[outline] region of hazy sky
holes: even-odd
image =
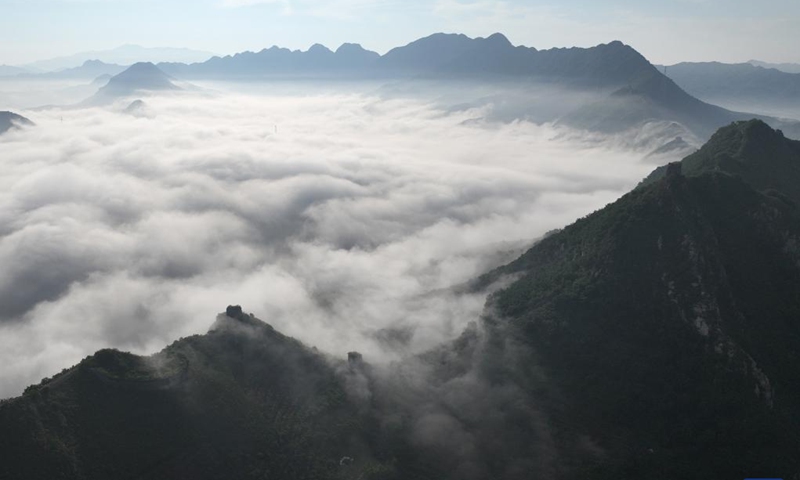
[[[0,64],[17,64],[89,50],[107,49],[129,43],[150,46],[186,47],[226,54],[278,45],[300,50],[318,42],[333,48],[344,42],[357,42],[382,53],[388,49],[438,31],[466,33],[471,36],[485,36],[496,31],[504,32],[513,43],[544,48],[568,46],[588,46],[619,39],[639,50],[654,63],[709,60],[744,61],[754,58],[769,61],[800,62],[800,28],[800,3],[796,0],[581,0],[513,0],[501,1],[479,0],[0,0]]]

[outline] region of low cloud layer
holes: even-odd
[[[38,126],[0,136],[0,321],[0,398],[10,396],[105,346],[152,354],[179,337],[204,332],[227,304],[240,304],[281,331],[337,356],[358,349],[371,362],[425,349],[458,335],[483,307],[484,297],[458,294],[454,287],[511,258],[536,238],[618,198],[654,168],[637,153],[579,141],[552,128],[523,122],[492,124],[480,121],[482,109],[447,114],[417,100],[384,100],[354,93],[313,96],[227,95],[145,99],[148,116],[136,117],[121,113],[123,108],[25,112]]]

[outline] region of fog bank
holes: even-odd
[[[316,95],[227,94],[144,98],[147,115],[122,114],[125,104],[106,109],[19,111],[38,125],[0,136],[0,258],[5,268],[0,273],[0,398],[19,394],[24,387],[73,364],[102,347],[113,347],[138,353],[153,353],[179,337],[205,332],[226,304],[240,304],[284,333],[337,356],[358,349],[371,362],[389,361],[407,352],[419,352],[458,335],[483,309],[483,296],[461,294],[456,287],[517,254],[539,236],[600,208],[629,190],[654,167],[638,153],[546,125],[486,122],[484,108],[445,112],[430,102],[347,93]]]

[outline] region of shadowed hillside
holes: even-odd
[[[83,360],[79,365],[26,390],[22,397],[0,404],[0,450],[5,460],[0,465],[1,478],[219,478],[223,471],[228,478],[347,478],[343,470],[380,471],[369,458],[362,455],[364,440],[360,435],[362,421],[337,376],[336,369],[318,354],[273,330],[270,326],[242,313],[240,308],[230,307],[226,315],[220,315],[208,334],[181,339],[153,357],[139,357],[113,350],[103,350]],[[359,459],[356,465],[342,466],[339,460],[348,455]]]
[[[800,373],[796,355],[800,348],[800,260],[800,213],[796,204],[779,191],[760,193],[725,165],[700,172],[695,165],[710,152],[732,151],[760,161],[752,169],[767,172],[774,153],[786,151],[785,139],[759,121],[723,128],[701,151],[683,161],[687,176],[676,163],[665,169],[663,177],[641,187],[611,205],[542,240],[519,259],[483,278],[484,284],[509,275],[519,279],[490,298],[489,305],[500,325],[510,325],[540,360],[564,400],[562,417],[575,431],[592,438],[603,452],[594,464],[588,463],[576,478],[729,478],[759,476],[791,478],[800,471],[795,453],[800,445],[800,390],[796,381]],[[796,183],[798,157],[783,175]],[[780,189],[783,184],[763,184],[757,186]]]

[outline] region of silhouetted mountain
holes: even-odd
[[[734,101],[741,105],[764,103],[770,105],[792,104],[800,106],[800,73],[791,74],[770,68],[764,68],[747,63],[739,64],[711,63],[682,63],[667,67],[666,74],[687,92],[701,99],[714,102]]]
[[[646,125],[681,123],[684,140],[697,147],[718,128],[736,120],[752,118],[752,114],[738,113],[705,103],[689,95],[634,49],[618,41],[589,48],[557,48],[545,50],[513,45],[499,32],[486,38],[471,38],[461,34],[438,33],[393,49],[381,56],[355,45],[345,44],[334,53],[319,44],[304,52],[273,47],[256,53],[247,52],[225,57],[215,57],[201,64],[159,64],[164,71],[177,77],[196,78],[305,77],[309,78],[344,77],[356,80],[380,78],[413,82],[405,87],[412,92],[437,88],[425,82],[445,81],[458,83],[449,87],[450,91],[461,91],[464,97],[456,103],[467,108],[491,102],[496,120],[527,118],[537,122],[559,122],[573,127],[608,133],[618,133],[641,128]],[[784,129],[787,135],[800,137],[800,123],[782,122],[769,117],[761,117],[775,127]],[[551,89],[545,98],[533,94],[533,99],[525,90],[535,91],[544,87]],[[496,93],[489,97],[478,87],[483,84],[493,85]],[[655,141],[666,141],[671,133],[664,131]],[[479,98],[468,98],[469,88],[475,88]],[[394,92],[402,91],[403,85],[393,84]],[[582,100],[589,95],[595,95],[591,101]]]
[[[378,53],[364,49],[360,44],[344,43],[335,52],[340,63],[352,67],[359,68],[368,66],[375,62],[380,56]]]
[[[461,34],[448,34],[438,33],[391,50],[382,56],[365,50],[358,45],[344,44],[334,54],[321,45],[315,45],[305,52],[273,47],[257,52],[245,52],[230,56],[213,58],[201,64],[159,64],[160,68],[171,75],[188,77],[232,77],[252,75],[281,75],[306,72],[339,72],[359,76],[367,74],[394,77],[409,77],[428,75],[439,77],[452,75],[518,77],[528,77],[594,87],[623,86],[653,68],[638,52],[618,41],[587,49],[575,48],[538,51],[534,48],[512,45],[504,35],[497,33],[485,38],[471,38]]]
[[[112,94],[118,95],[140,90],[156,91],[171,90],[178,90],[179,88],[173,84],[169,76],[167,75],[151,63],[137,63],[127,69],[118,75],[111,78],[105,90]]]
[[[322,73],[351,73],[369,68],[380,57],[377,53],[365,50],[358,44],[344,44],[334,52],[319,44],[315,44],[306,51],[294,51],[276,46],[256,52],[245,52],[223,57],[214,57],[205,62],[188,65],[176,63],[158,64],[159,68],[172,75],[188,78],[217,77],[235,78],[245,76],[253,76]]]
[[[29,126],[34,124],[30,120],[24,117],[14,113],[6,111],[0,111],[0,134],[4,133],[12,128],[23,126]]]
[[[470,53],[484,39],[473,39],[462,34],[450,34],[438,33],[415,41],[405,46],[395,48],[383,55],[379,64],[384,67],[399,70],[408,74],[414,74],[424,71],[435,71],[448,68],[449,64]]]
[[[105,86],[101,88],[94,96],[86,100],[83,104],[100,104],[109,102],[119,98],[128,97],[143,93],[154,92],[177,91],[182,89],[173,83],[171,78],[151,63],[136,63],[121,73],[111,78]]]
[[[272,327],[241,312],[241,308],[229,307],[227,314],[221,314],[207,335],[184,338],[153,357],[140,357],[113,350],[103,350],[37,386],[30,387],[22,397],[0,404],[0,450],[3,454],[0,471],[1,478],[199,478],[342,478],[342,472],[375,472],[380,466],[362,454],[367,440],[359,436],[362,418],[341,384],[334,364],[296,341],[277,333]],[[351,465],[341,465],[341,459],[348,456],[358,459]]]
[[[691,96],[651,65],[630,83],[614,92],[606,98],[582,107],[562,118],[561,122],[574,127],[595,131],[615,132],[639,127],[647,122],[668,120],[682,124],[693,134],[702,139],[707,138],[719,127],[737,119],[753,116],[730,111],[701,101]]]
[[[520,77],[542,81],[554,81],[570,86],[608,87],[625,85],[648,73],[652,67],[648,61],[632,48],[617,41],[590,48],[559,48],[543,50],[521,46],[514,47],[503,34],[496,33],[486,38],[470,38],[464,35],[448,34],[435,34],[390,51],[381,58],[380,66],[415,74],[424,73],[438,75],[490,75]]]
[[[720,478],[771,477],[792,478],[800,473],[800,390],[800,322],[800,209],[779,189],[800,179],[797,156],[791,168],[782,170],[787,181],[758,185],[776,190],[761,194],[741,177],[731,175],[724,169],[707,168],[695,176],[683,176],[680,163],[671,165],[661,179],[642,186],[607,207],[540,241],[518,260],[483,278],[485,284],[504,277],[517,278],[510,286],[491,296],[487,304],[497,327],[508,328],[527,345],[555,393],[548,412],[562,426],[562,443],[591,441],[596,459],[582,458],[575,466],[573,478]],[[754,169],[764,174],[773,167],[774,157],[789,148],[784,138],[759,121],[724,128],[701,151],[682,162],[690,173],[699,159],[743,151]]]
[[[703,102],[690,95],[652,66],[648,72],[629,85],[618,90],[605,99],[580,109],[561,119],[564,123],[590,130],[610,132],[639,127],[645,122],[656,120],[668,120],[678,122],[687,127],[690,132],[701,139],[707,139],[718,128],[731,122],[757,118],[768,123],[774,128],[780,128],[793,138],[800,138],[800,122],[793,120],[733,111]]]

